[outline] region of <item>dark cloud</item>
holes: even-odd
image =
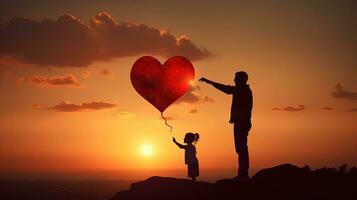
[[[4,77],[5,73],[5,71],[0,64],[0,79]]]
[[[322,110],[334,110],[334,108],[330,107],[323,107]]]
[[[215,101],[211,98],[207,96],[203,96],[197,93],[197,91],[199,91],[201,89],[200,86],[191,86],[187,92],[180,98],[174,103],[177,104],[185,103],[190,104],[194,104],[204,102],[213,102]]]
[[[213,98],[207,97],[209,96],[204,96],[202,100],[204,102],[209,102],[213,103],[214,102]]]
[[[61,112],[73,112],[92,111],[101,110],[106,109],[113,108],[117,107],[117,105],[109,102],[97,101],[95,101],[87,103],[76,104],[65,102],[63,100],[63,102],[48,108],[49,109]]]
[[[198,109],[196,108],[192,109],[188,112],[192,114],[197,114],[198,113]]]
[[[191,89],[188,91],[174,103],[176,104],[187,103],[192,104],[197,103],[201,100],[201,96],[193,91],[195,90],[193,89]]]
[[[334,91],[332,92],[331,93],[332,96],[336,98],[346,99],[353,100],[357,100],[357,92],[346,91],[339,82],[334,88]]]
[[[82,73],[81,73],[83,78],[89,78],[91,75],[90,71],[82,71]]]
[[[272,110],[279,111],[289,111],[287,112],[301,111],[306,109],[306,106],[302,105],[297,106],[299,107],[286,106],[288,107],[280,108],[272,108]]]
[[[104,68],[101,72],[102,75],[110,75],[111,73],[109,70],[105,69]]]
[[[66,74],[62,76],[57,76],[49,77],[37,75],[27,77],[24,81],[28,83],[29,84],[39,87],[56,87],[60,86],[69,87],[80,87],[82,86],[76,78],[71,74]]]
[[[4,66],[1,62],[0,64],[0,81],[3,80],[7,79],[11,77],[11,74],[10,67],[8,67]]]
[[[104,12],[98,14],[93,17],[88,25],[73,16],[69,14],[60,15],[57,20],[47,19],[40,21],[23,18],[13,18],[3,25],[0,24],[0,58],[5,57],[10,57],[28,64],[32,64],[38,66],[61,66],[81,67],[86,66],[95,61],[106,61],[113,58],[139,55],[144,54],[158,55],[166,57],[170,57],[176,55],[181,55],[193,60],[201,60],[212,55],[207,49],[198,47],[189,39],[185,36],[181,36],[177,37],[169,32],[142,24],[134,24],[126,22],[116,22],[110,14]]]
[[[34,109],[37,109],[42,107],[38,104],[33,104],[30,106]]]
[[[346,111],[350,112],[357,112],[357,108],[352,108]]]

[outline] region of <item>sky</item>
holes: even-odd
[[[357,165],[357,128],[356,124],[357,114],[357,17],[355,1],[220,1],[51,1],[14,1],[1,0],[0,8],[0,174],[50,174],[54,177],[61,172],[153,170],[158,175],[166,170],[184,170],[184,152],[172,144],[172,135],[182,142],[185,132],[199,132],[202,138],[196,145],[201,169],[211,173],[234,172],[237,167],[237,157],[234,150],[232,125],[228,123],[231,97],[197,80],[202,77],[226,84],[233,84],[234,73],[243,70],[249,74],[248,83],[253,92],[254,100],[252,116],[252,128],[249,134],[249,148],[252,171],[288,162],[301,166],[307,164],[312,167],[336,167],[344,164]],[[195,69],[196,77],[187,93],[164,112],[173,128],[172,134],[160,118],[160,112],[137,93],[130,83],[130,71],[134,62],[143,55],[153,56],[163,63],[172,56],[181,55],[190,59]],[[135,178],[135,174],[126,174],[127,178]]]

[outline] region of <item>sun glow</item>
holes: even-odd
[[[151,145],[147,144],[143,145],[142,144],[141,150],[141,154],[146,157],[148,157],[152,156],[153,152],[153,147]]]

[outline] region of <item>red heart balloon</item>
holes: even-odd
[[[143,56],[136,61],[133,65],[130,76],[132,85],[135,89],[140,95],[154,106],[161,112],[162,112],[169,106],[179,98],[188,90],[190,86],[190,82],[194,79],[195,74],[193,66],[189,60],[185,58],[180,56],[176,56],[169,59],[162,65],[158,60],[150,56]]]

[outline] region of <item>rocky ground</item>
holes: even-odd
[[[238,182],[228,179],[220,180],[215,183],[199,182],[193,185],[190,180],[165,177],[152,177],[145,180],[131,184],[130,190],[118,192],[111,200],[151,199],[187,200],[196,199],[261,199],[266,200],[271,199],[278,200],[282,199],[287,200],[298,200],[312,199],[316,200],[323,199],[331,199],[342,200],[346,199],[357,200],[357,169],[354,167],[346,172],[346,166],[342,166],[338,169],[332,168],[324,168],[312,170],[307,166],[300,168],[290,164],[284,164],[275,167],[261,170],[247,182]]]

